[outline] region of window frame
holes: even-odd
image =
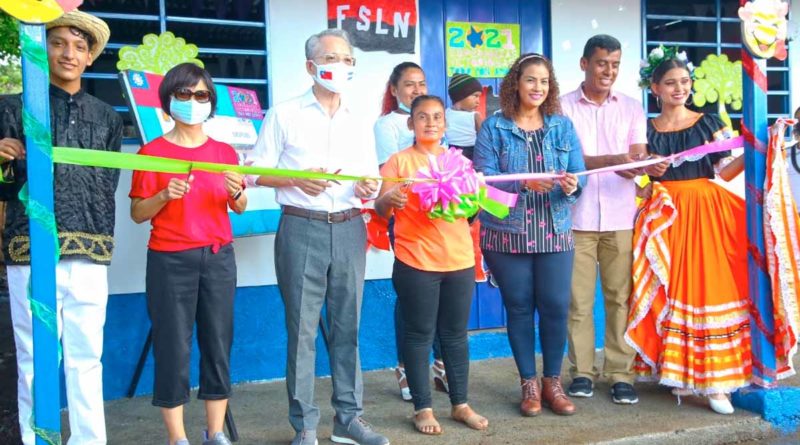
[[[213,48],[198,46],[198,57],[208,54],[239,56],[255,56],[264,57],[263,78],[246,78],[212,77],[214,81],[223,84],[254,85],[263,86],[265,90],[266,100],[262,105],[264,112],[272,106],[272,87],[269,55],[270,51],[269,14],[269,0],[262,0],[260,7],[263,8],[263,21],[245,21],[239,20],[184,16],[167,14],[167,0],[158,0],[158,12],[154,14],[139,14],[115,12],[86,10],[86,12],[104,20],[124,20],[134,22],[158,22],[159,34],[170,30],[169,25],[175,23],[187,23],[203,25],[215,25],[260,28],[264,29],[264,42],[263,49],[249,49],[232,47],[218,48]],[[85,72],[81,78],[89,81],[100,80],[118,80],[118,71],[112,72]],[[141,40],[137,42],[128,42],[122,43],[114,40],[112,32],[112,37],[105,49],[118,50],[126,46],[138,46],[142,44]],[[112,107],[119,113],[132,116],[128,105]],[[136,137],[123,139],[123,144],[136,144],[140,142]]]
[[[649,47],[661,44],[665,46],[678,46],[684,48],[713,48],[718,55],[725,49],[743,49],[742,43],[722,43],[722,23],[733,23],[740,24],[740,18],[722,17],[722,0],[714,0],[715,17],[684,15],[656,14],[647,14],[648,0],[642,0],[641,7],[642,45],[641,59],[645,59],[649,52]],[[716,30],[716,42],[695,42],[648,40],[648,20],[679,20],[684,21],[714,23]],[[791,75],[792,61],[788,56],[783,66],[767,66],[765,75],[774,72],[780,72],[784,74],[784,81],[785,89],[767,91],[767,100],[771,97],[782,97],[787,114],[781,113],[768,113],[768,118],[771,123],[774,119],[792,114],[791,105],[792,89]],[[645,110],[649,110],[650,95],[648,90],[643,90],[643,102]],[[729,112],[731,119],[742,119],[742,111]],[[789,42],[787,42],[787,51],[791,51]],[[653,113],[647,114],[652,117],[656,115]],[[693,61],[698,65],[702,61]],[[788,18],[791,19],[791,10]]]

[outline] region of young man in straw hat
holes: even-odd
[[[117,170],[56,164],[54,168],[54,206],[61,256],[56,270],[57,286],[58,324],[62,343],[71,436],[68,443],[72,445],[106,444],[101,361],[107,298],[107,267],[111,259],[115,209],[115,195],[119,174]],[[49,94],[53,145],[119,151],[122,137],[122,120],[112,108],[81,89],[81,75],[103,51],[110,34],[108,26],[100,18],[75,10],[46,25],[50,89]],[[23,444],[34,445],[35,436],[32,426],[32,391],[33,369],[32,314],[26,291],[30,275],[30,244],[28,219],[18,193],[27,180],[21,101],[19,95],[0,101],[0,160],[5,183],[0,184],[0,199],[8,201],[6,225],[3,238],[3,250],[7,265],[11,310],[17,354],[19,418]]]

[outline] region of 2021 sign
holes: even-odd
[[[446,37],[446,53],[448,76],[460,73],[467,74],[477,78],[501,78],[505,76],[510,66],[520,54],[519,29],[519,24],[478,23],[472,22],[447,22],[445,29]]]

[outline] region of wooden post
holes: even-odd
[[[755,57],[743,44],[742,53],[743,85],[743,114],[742,133],[745,138],[745,174],[747,219],[749,296],[752,303],[751,316],[751,325],[753,364],[753,381],[760,386],[768,387],[776,385],[776,363],[775,350],[772,340],[774,329],[772,295],[765,254],[763,224],[763,188],[766,172],[766,152],[768,139],[766,59]],[[742,0],[742,5],[748,2]]]
[[[46,54],[46,33],[44,24],[35,25],[20,23],[20,35],[23,52],[22,60],[24,117],[26,130],[27,164],[28,212],[30,216],[31,270],[29,297],[33,314],[34,375],[33,386],[33,420],[37,445],[47,445],[60,444],[60,344],[57,331],[55,271],[58,252],[58,243],[53,206],[53,171],[50,123],[49,90],[50,85]],[[45,131],[39,134],[31,130],[38,129]]]

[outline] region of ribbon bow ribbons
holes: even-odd
[[[463,156],[460,149],[451,148],[438,156],[428,155],[429,166],[418,171],[416,177],[419,181],[412,186],[412,191],[419,196],[421,207],[429,212],[430,219],[441,218],[451,223],[457,218],[466,218],[474,216],[481,208],[500,219],[507,216],[510,208],[516,204],[517,195],[505,192],[485,184],[482,177],[473,169],[472,162]]]

